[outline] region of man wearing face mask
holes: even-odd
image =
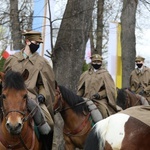
[[[29,32],[24,32],[23,35],[25,38],[25,47],[20,51],[11,56],[6,60],[3,68],[5,72],[11,69],[18,72],[22,73],[25,69],[29,71],[29,76],[25,83],[28,91],[28,95],[29,99],[35,100],[39,105],[43,112],[48,123],[51,128],[51,132],[47,135],[41,135],[41,139],[46,143],[43,148],[44,150],[51,149],[53,129],[54,125],[53,116],[52,101],[54,100],[55,92],[55,82],[53,70],[46,59],[38,54],[37,51],[41,43],[43,43],[41,35],[41,33],[36,31],[27,31]]]
[[[105,118],[117,112],[116,105],[116,101],[115,103],[116,97],[116,89],[115,84],[111,76],[107,70],[102,68],[102,62],[103,58],[98,54],[95,54],[91,56],[91,65],[90,69],[86,71],[81,75],[78,83],[77,94],[78,95],[82,97],[88,98],[93,100],[97,106],[103,117],[104,118]]]
[[[150,105],[150,69],[148,67],[144,66],[144,60],[146,59],[140,56],[137,56],[135,59],[136,68],[131,72],[130,76],[130,80],[129,82],[131,91],[136,92],[134,93],[139,94],[143,96],[148,100],[148,101]]]

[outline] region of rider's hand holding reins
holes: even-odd
[[[97,93],[93,95],[92,98],[93,99],[100,99],[100,95]]]

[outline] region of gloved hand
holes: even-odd
[[[138,93],[143,96],[144,94],[144,90],[142,90]]]
[[[100,95],[97,93],[93,95],[92,98],[95,99],[100,99]]]
[[[40,103],[44,103],[45,101],[45,97],[41,94],[39,94],[38,97],[38,102]]]

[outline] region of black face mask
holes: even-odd
[[[40,46],[31,42],[31,44],[29,45],[31,53],[34,54],[32,53],[36,52],[39,47]]]
[[[97,70],[98,69],[101,67],[101,64],[92,64],[93,67],[95,67],[93,68]]]
[[[140,64],[136,64],[138,68],[140,68],[144,65],[141,63]]]

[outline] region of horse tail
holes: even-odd
[[[97,128],[96,123],[95,126],[94,125],[88,136],[85,142],[84,149],[85,150],[104,150],[103,140],[102,139],[98,129]]]

